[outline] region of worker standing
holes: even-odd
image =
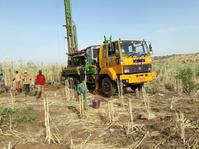
[[[38,90],[37,95],[37,99],[42,98],[43,98],[44,92],[44,86],[46,82],[45,76],[42,74],[42,70],[39,70],[38,75],[36,77],[35,83],[37,86]]]
[[[25,95],[28,95],[30,92],[30,85],[32,80],[27,72],[28,71],[24,71],[23,80],[22,78],[23,84],[23,89],[25,93]]]
[[[15,71],[15,74],[13,79],[14,85],[15,88],[18,93],[21,92],[21,77],[18,71]]]
[[[3,73],[0,73],[0,93],[4,92],[5,83],[3,75]]]
[[[84,81],[80,82],[78,82],[77,86],[76,90],[77,89],[78,96],[79,95],[83,95],[83,104],[84,110],[88,110],[88,101],[87,97],[88,95],[88,91],[86,85]]]
[[[4,92],[8,92],[10,90],[10,86],[9,88],[5,82],[4,76],[3,73],[0,73],[0,93]]]

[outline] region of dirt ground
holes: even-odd
[[[152,95],[149,95],[150,103],[150,114],[153,116],[149,120],[146,105],[143,99],[135,96],[130,92],[124,96],[124,105],[121,106],[117,96],[108,99],[98,95],[89,94],[90,105],[92,100],[97,99],[101,100],[101,105],[99,109],[95,109],[90,106],[89,108],[84,117],[80,117],[79,108],[79,103],[77,99],[73,99],[69,97],[71,99],[66,99],[64,87],[51,86],[47,88],[47,94],[49,101],[51,131],[56,141],[56,143],[49,145],[45,140],[44,111],[43,104],[43,100],[38,100],[34,97],[26,97],[22,94],[16,96],[16,101],[13,105],[18,108],[28,106],[33,108],[33,110],[36,114],[36,121],[32,123],[18,123],[13,122],[13,132],[8,131],[9,126],[0,129],[0,148],[8,148],[9,144],[14,148],[21,149],[60,149],[75,148],[98,149],[117,149],[138,148],[142,149],[161,148],[199,148],[199,100],[197,96],[187,96],[178,94],[178,93],[166,91],[161,91]],[[181,122],[180,125],[176,115],[180,113],[183,113],[186,119],[185,138],[185,143],[181,138]],[[0,95],[0,102],[1,106],[6,106],[11,105],[11,99],[10,94]],[[107,100],[113,102],[113,121],[109,122]],[[133,122],[130,122],[129,107],[129,100],[132,100]]]

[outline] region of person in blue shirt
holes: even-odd
[[[3,73],[0,73],[0,93],[3,92],[4,92],[5,84]]]
[[[0,73],[0,85],[4,84],[5,83],[3,75],[3,73]]]

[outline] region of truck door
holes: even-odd
[[[101,68],[107,68],[108,66],[108,54],[107,45],[103,45],[102,47],[102,51],[101,62],[100,60],[101,64]]]
[[[120,63],[120,59],[118,46],[118,42],[114,42],[108,45],[108,66],[109,68],[113,68],[115,70],[116,74],[120,74],[122,71],[122,67]]]
[[[108,59],[109,63],[108,61],[109,67],[113,67],[116,66],[116,62],[118,50],[117,45],[114,43],[112,43],[108,45]]]

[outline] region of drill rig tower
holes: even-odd
[[[73,23],[71,9],[71,4],[70,0],[64,0],[65,11],[66,27],[67,39],[68,47],[68,51],[67,53],[69,54],[74,53],[78,51],[77,35],[77,32],[75,24]],[[70,55],[68,58],[70,59]]]

